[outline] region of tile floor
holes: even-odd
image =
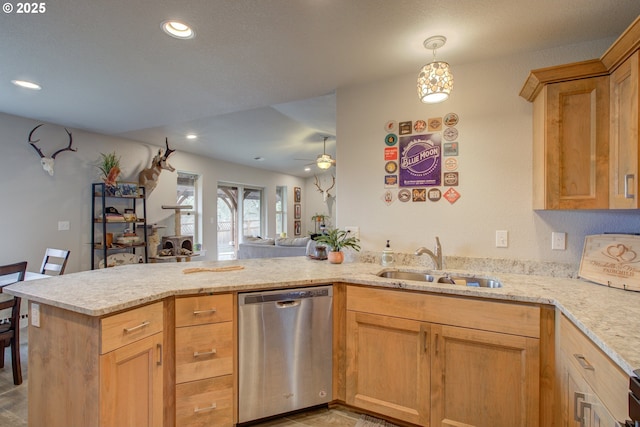
[[[14,386],[13,381],[9,348],[5,349],[5,366],[0,371],[0,427],[27,427],[28,368],[27,359],[27,331],[25,327],[21,332],[21,355],[23,382],[20,386]],[[334,409],[319,409],[295,414],[261,423],[254,426],[255,427],[353,427],[357,422],[359,415],[339,407]]]

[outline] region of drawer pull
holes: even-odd
[[[207,314],[211,313],[212,314],[216,312],[218,310],[215,308],[211,308],[213,309],[203,310],[195,310],[193,311],[193,315],[195,316],[203,314]]]
[[[149,321],[145,321],[140,324],[136,326],[128,328],[124,328],[124,333],[130,333],[147,326],[151,324],[150,323]]]
[[[594,366],[588,362],[586,358],[581,354],[574,354],[574,356],[583,369],[590,370],[595,370]]]
[[[216,409],[217,406],[216,403],[212,403],[210,406],[201,408],[196,407],[194,410],[194,413],[198,413],[212,410]]]
[[[202,356],[213,355],[217,353],[217,351],[215,348],[210,351],[202,352],[194,352],[193,356],[196,358],[200,356]]]

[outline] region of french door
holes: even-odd
[[[217,191],[217,236],[218,260],[236,259],[238,246],[244,236],[262,236],[264,231],[263,192],[262,188],[223,183],[219,183]]]

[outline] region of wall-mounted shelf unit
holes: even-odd
[[[148,242],[146,216],[146,199],[145,188],[132,184],[120,185],[115,191],[111,191],[102,183],[93,183],[92,192],[91,269],[107,267],[136,262],[148,262],[147,246]],[[106,243],[109,232],[112,236],[110,245]],[[119,214],[113,214],[109,208],[114,208]]]

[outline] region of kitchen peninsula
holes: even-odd
[[[181,264],[145,264],[82,272],[31,283],[19,283],[6,288],[6,292],[30,300],[29,352],[29,425],[65,425],[104,426],[126,423],[140,425],[185,426],[193,412],[182,410],[197,395],[215,396],[220,417],[210,425],[232,425],[237,418],[235,329],[236,293],[243,291],[334,284],[334,400],[416,424],[410,411],[386,412],[383,404],[378,411],[350,402],[348,381],[352,372],[352,348],[348,348],[347,311],[369,310],[358,306],[358,298],[365,298],[369,293],[385,291],[378,299],[380,307],[392,306],[396,300],[406,304],[406,312],[415,311],[420,318],[423,298],[438,298],[453,307],[449,315],[466,321],[464,309],[457,313],[455,307],[474,307],[481,302],[504,308],[515,307],[538,315],[532,319],[540,326],[530,335],[539,340],[533,366],[539,368],[533,390],[538,390],[540,413],[520,425],[543,426],[560,425],[561,410],[555,406],[560,398],[554,375],[558,351],[556,334],[568,323],[591,341],[595,349],[610,359],[620,379],[640,367],[640,293],[612,289],[576,279],[472,271],[499,279],[504,287],[491,289],[381,278],[375,275],[384,269],[377,264],[358,262],[335,265],[299,257],[243,260],[231,262],[191,262],[188,267],[206,267],[243,266],[241,270],[184,274]],[[206,324],[228,326],[217,344],[221,363],[210,368],[181,366],[180,335],[191,327],[181,316],[185,308],[201,311],[211,301],[220,308]],[[144,408],[122,408],[128,395],[140,395],[145,393]],[[492,317],[494,309],[488,309],[465,329],[483,328],[484,317]],[[180,383],[177,372],[200,375],[198,381]],[[505,329],[532,321],[531,315],[525,314]],[[626,402],[615,402],[613,411],[620,421],[622,406]],[[437,332],[445,327],[427,318]],[[428,338],[437,351],[437,333]],[[39,316],[34,316],[33,303],[38,304]],[[416,330],[424,332],[425,319]],[[618,397],[620,387],[616,384],[613,394]]]

